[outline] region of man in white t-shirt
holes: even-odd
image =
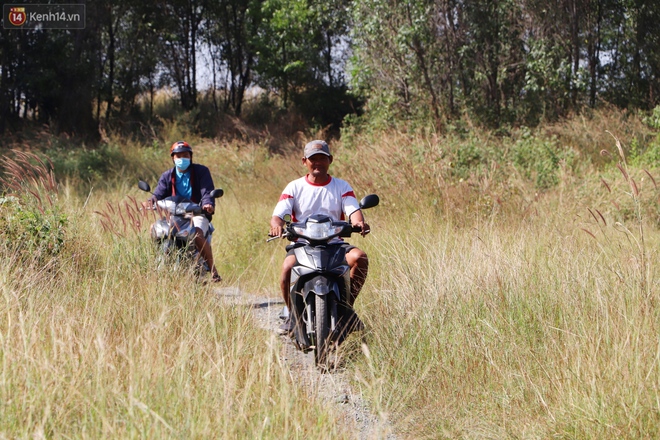
[[[285,225],[284,216],[290,214],[294,222],[302,222],[314,214],[326,214],[336,221],[350,219],[351,224],[361,227],[363,237],[371,231],[365,221],[352,188],[346,181],[328,175],[328,170],[333,158],[325,141],[315,139],[305,146],[302,162],[308,171],[307,175],[289,183],[282,193],[273,213],[270,224],[270,236],[281,237]],[[350,305],[353,305],[365,281],[368,270],[368,259],[366,253],[354,246],[345,243],[346,249],[346,260],[350,267],[351,291]],[[290,296],[289,292],[291,271],[297,260],[291,249],[284,260],[280,282],[282,295],[286,305],[291,310]],[[280,333],[287,334],[293,331],[292,321],[288,319],[279,329]],[[334,242],[342,243],[338,237]]]

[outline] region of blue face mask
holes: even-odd
[[[191,159],[187,158],[178,158],[173,160],[176,166],[179,170],[183,171],[187,170],[190,165],[191,161]]]

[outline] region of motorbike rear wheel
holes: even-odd
[[[330,320],[330,312],[332,309],[332,303],[333,299],[332,295],[315,296],[315,331],[316,341],[314,354],[315,356],[316,365],[319,366],[327,367],[327,364],[329,356],[329,350],[331,346],[330,333],[331,335]]]

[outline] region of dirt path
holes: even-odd
[[[302,385],[310,395],[314,396],[335,407],[345,423],[353,424],[356,439],[381,439],[396,440],[395,436],[390,425],[385,417],[380,417],[370,411],[367,404],[356,389],[350,385],[349,372],[341,368],[329,373],[324,373],[315,367],[313,352],[303,353],[297,350],[289,338],[280,336],[282,343],[281,355],[295,376],[302,379]],[[267,330],[275,332],[281,321],[279,317],[283,304],[281,300],[245,293],[236,288],[227,287],[215,289],[220,299],[225,302],[233,304],[243,304],[252,308],[257,325]]]

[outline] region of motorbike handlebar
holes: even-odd
[[[268,234],[268,238],[269,237],[266,241],[267,243],[280,238],[288,238],[289,234],[287,230],[285,229],[282,234],[281,236],[273,236],[270,234]],[[351,233],[359,233],[363,232],[361,227],[356,225],[352,225],[351,228]],[[370,229],[365,232],[370,232]],[[349,235],[341,235],[344,236],[351,236]]]
[[[283,238],[287,238],[288,236],[288,232],[285,230],[284,230],[281,236],[273,236],[270,234],[268,234],[268,237],[271,237],[266,240],[267,243],[277,239]]]
[[[146,211],[156,210],[156,205],[149,200],[145,202],[142,202],[141,207],[138,209],[143,210],[148,210]]]
[[[361,233],[363,232],[361,227],[356,225],[352,225],[354,226],[351,226],[351,232],[354,233]],[[364,231],[365,235],[369,233],[370,231],[370,229],[366,229],[368,230]]]

